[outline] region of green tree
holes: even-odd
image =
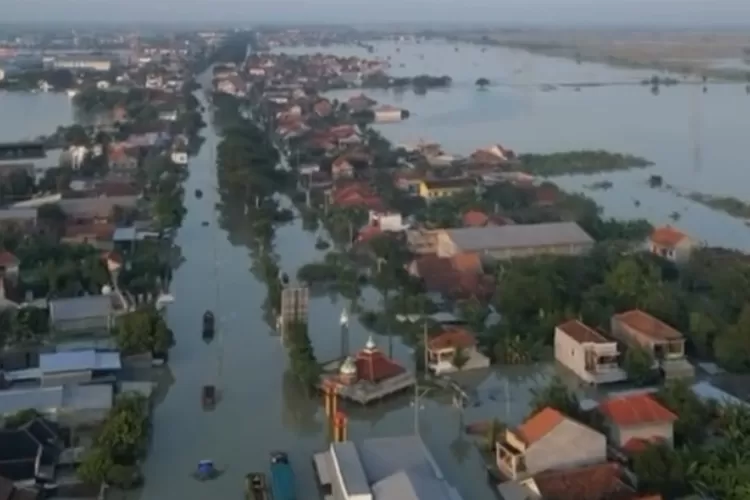
[[[103,483],[107,480],[108,476],[114,465],[114,461],[108,451],[103,448],[94,446],[86,452],[81,462],[76,471],[79,478],[87,484],[95,485],[99,485]]]
[[[467,352],[461,348],[457,348],[454,353],[452,361],[453,365],[459,370],[463,368],[470,359]]]
[[[716,336],[714,343],[714,350],[717,363],[721,366],[729,371],[736,372],[745,372],[750,370],[750,305],[746,305],[736,323],[728,328],[723,332]]]
[[[580,402],[576,394],[569,390],[563,381],[558,376],[551,380],[549,384],[541,388],[532,391],[533,395],[530,414],[533,415],[548,407],[554,408],[563,414],[577,419],[581,414]]]
[[[663,444],[649,446],[634,457],[632,463],[633,471],[638,479],[639,491],[664,494],[669,498],[676,498],[688,493],[690,489],[686,475],[688,465],[678,451],[672,449],[669,445]]]
[[[713,420],[715,409],[710,405],[703,403],[693,391],[689,383],[682,381],[669,381],[654,396],[666,407],[679,417],[674,425],[674,432],[676,443],[701,443],[706,436],[706,429]]]
[[[125,354],[138,354],[146,352],[163,354],[174,344],[174,337],[172,331],[168,328],[164,319],[154,307],[146,307],[123,315],[119,319],[115,333],[115,337],[119,347]]]
[[[657,374],[654,368],[654,357],[646,350],[638,346],[628,346],[623,361],[623,368],[628,375],[629,380],[636,385],[643,386],[656,382],[657,378]]]

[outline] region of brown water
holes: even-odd
[[[199,499],[239,497],[247,471],[268,471],[268,453],[276,448],[289,451],[298,479],[300,499],[316,498],[310,456],[328,445],[320,399],[311,399],[299,391],[287,373],[287,356],[280,340],[264,321],[262,307],[267,289],[252,275],[250,249],[246,246],[248,222],[240,217],[228,218],[228,228],[220,227],[214,153],[219,140],[212,126],[203,131],[206,141],[199,155],[190,162],[190,176],[186,183],[188,213],[176,239],[186,260],[174,274],[173,291],[177,302],[169,307],[168,318],[178,341],[170,355],[170,367],[174,380],[163,402],[155,410],[153,447],[145,466],[147,481],[141,499]],[[458,440],[462,416],[445,401],[437,402],[428,398],[420,401],[420,431],[450,479],[464,491],[467,499],[490,498],[479,455],[468,443]],[[466,421],[494,414],[518,421],[527,410],[528,389],[537,370],[523,367],[508,375],[509,396],[506,405],[503,376],[486,373],[480,394],[487,404],[466,411]],[[350,439],[414,433],[414,410],[407,395],[367,409],[350,408]],[[311,336],[319,360],[338,357],[340,341],[339,315],[346,302],[325,296],[312,298],[309,323]],[[275,249],[283,270],[293,276],[299,266],[321,256],[313,247],[317,236],[302,229],[300,219],[277,230]],[[219,467],[228,469],[217,481],[198,483],[189,476],[200,459],[213,459]],[[208,346],[200,337],[200,316],[206,308],[216,313],[220,335]],[[200,386],[209,383],[217,384],[222,394],[220,403],[213,413],[202,412],[200,401]],[[352,318],[350,328],[351,349],[362,348],[369,334]],[[396,340],[393,347],[396,358],[411,366],[411,352]],[[372,290],[364,295],[363,303],[372,305],[380,299]],[[386,339],[375,335],[376,342],[387,351]],[[197,187],[205,192],[199,201],[192,194]]]

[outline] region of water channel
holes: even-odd
[[[421,42],[374,42],[374,52],[354,46],[280,48],[275,51],[300,54],[317,52],[388,60],[394,76],[448,75],[453,78],[452,88],[418,95],[413,92],[367,91],[368,95],[382,103],[398,105],[410,111],[410,118],[400,123],[377,126],[385,136],[398,144],[413,144],[422,139],[440,142],[449,153],[465,154],[497,142],[518,152],[549,152],[582,149],[602,149],[642,156],[656,163],[651,169],[586,176],[562,176],[553,180],[564,189],[583,192],[603,206],[607,215],[624,218],[648,218],[655,224],[672,223],[699,238],[713,244],[750,250],[750,230],[739,220],[663,190],[649,189],[646,180],[655,173],[684,194],[692,191],[749,200],[750,170],[744,136],[750,122],[750,98],[743,84],[709,84],[706,94],[699,85],[682,84],[662,89],[656,96],[639,83],[657,73],[652,70],[633,70],[538,55],[519,50],[435,41]],[[552,91],[543,91],[541,84],[576,84],[607,84],[599,87],[559,87]],[[610,180],[615,187],[605,191],[585,188],[601,180]],[[473,84],[480,77],[488,78],[493,85],[481,92]],[[361,90],[333,92],[331,96],[343,100]],[[677,222],[670,220],[673,211],[681,215]]]
[[[325,448],[327,436],[321,401],[301,393],[286,372],[287,356],[280,340],[264,321],[262,307],[266,292],[265,286],[252,275],[250,249],[245,245],[248,226],[220,216],[214,156],[219,139],[212,125],[203,131],[206,140],[200,152],[190,163],[190,177],[185,184],[187,215],[176,239],[185,260],[175,273],[172,288],[177,302],[169,307],[168,318],[178,340],[169,357],[173,381],[163,401],[155,408],[153,446],[146,464],[147,481],[141,499],[185,499],[232,498],[240,495],[245,472],[268,470],[268,453],[275,449],[288,450],[299,478],[298,489],[301,499],[316,499],[310,454]],[[419,401],[420,432],[449,476],[471,499],[489,498],[478,453],[466,442],[459,440],[460,414],[449,402],[426,398]],[[367,409],[350,408],[350,437],[355,440],[371,436],[414,433],[414,409],[411,397],[406,395]],[[346,303],[326,296],[311,298],[310,332],[318,358],[324,360],[338,356],[340,338],[339,315]],[[293,276],[299,266],[322,255],[313,248],[317,236],[304,230],[299,219],[277,230],[275,250],[283,270]],[[506,411],[511,420],[519,420],[526,410],[529,386],[536,370],[522,369],[510,374],[507,404],[490,402],[467,412],[466,421]],[[215,482],[198,483],[189,477],[199,459],[211,458],[227,471]],[[200,337],[200,316],[206,308],[217,314],[220,335],[208,346]],[[220,403],[212,413],[202,412],[199,391],[204,384],[216,384],[221,392]],[[352,318],[349,341],[352,349],[362,348],[369,334]],[[394,342],[394,357],[411,365],[411,352],[398,342]],[[495,388],[500,385],[500,376],[484,374],[484,387]],[[387,350],[387,339],[375,335],[376,343]],[[196,187],[205,191],[202,200],[192,196]],[[366,294],[365,303],[379,298]]]

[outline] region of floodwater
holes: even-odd
[[[745,132],[750,124],[750,98],[743,84],[709,84],[706,94],[699,85],[680,85],[661,89],[659,95],[652,95],[649,87],[638,84],[657,72],[650,70],[633,70],[531,54],[517,50],[433,41],[419,44],[412,42],[376,42],[374,54],[356,46],[283,48],[288,53],[319,52],[387,59],[395,76],[413,76],[421,73],[452,76],[454,83],[450,89],[430,91],[425,95],[403,92],[367,90],[366,94],[382,103],[393,104],[410,110],[410,118],[401,123],[376,126],[385,136],[399,144],[414,144],[421,139],[440,142],[448,153],[467,154],[478,148],[499,143],[518,152],[548,152],[583,149],[603,149],[642,156],[656,163],[650,169],[585,176],[564,176],[553,179],[563,188],[588,194],[604,207],[605,215],[623,218],[647,218],[656,224],[672,223],[708,243],[750,250],[750,230],[742,221],[700,205],[670,191],[649,189],[647,182],[649,175],[661,175],[665,182],[684,194],[694,191],[749,200],[750,164],[745,148]],[[585,187],[602,180],[612,181],[613,189],[597,192]],[[572,86],[544,92],[542,85],[581,84],[579,92]],[[482,76],[493,84],[482,92],[473,83]],[[332,92],[332,97],[344,99],[360,90]],[[586,83],[612,84],[587,88]],[[671,217],[675,211],[680,217],[676,222]]]
[[[70,98],[65,93],[42,93],[8,92],[0,91],[0,140],[9,142],[34,139],[39,136],[54,132],[58,126],[69,125],[74,119],[74,109]]]
[[[220,217],[220,197],[216,190],[215,148],[220,140],[211,126],[204,130],[206,140],[198,156],[189,163],[190,176],[185,185],[187,215],[176,239],[186,261],[175,271],[172,289],[177,301],[169,306],[168,321],[176,336],[176,345],[170,353],[170,367],[174,381],[164,399],[155,409],[153,445],[145,465],[146,483],[141,498],[152,500],[169,498],[196,499],[240,497],[244,475],[250,471],[268,471],[268,453],[277,449],[289,451],[298,479],[298,493],[303,500],[316,498],[311,461],[312,454],[327,447],[327,436],[321,400],[301,393],[287,373],[287,356],[279,338],[264,321],[265,286],[252,275],[252,250],[246,245],[249,222],[241,216]],[[448,476],[470,499],[490,498],[479,453],[465,440],[460,439],[461,413],[445,401],[430,400],[429,395],[418,404],[419,430]],[[486,404],[466,411],[465,422],[494,415],[516,422],[526,413],[530,387],[536,383],[537,369],[522,368],[508,375],[508,383],[495,373],[478,377]],[[412,395],[404,395],[368,409],[350,408],[349,439],[407,434],[415,431]],[[319,360],[338,358],[340,339],[339,314],[348,303],[325,296],[311,298],[309,324],[310,334]],[[298,267],[323,255],[314,249],[316,234],[304,231],[299,219],[277,230],[275,248],[282,270],[293,277]],[[201,483],[189,477],[200,459],[211,459],[226,472],[217,480]],[[201,315],[206,308],[216,313],[219,334],[210,345],[203,342],[200,332]],[[220,401],[214,412],[202,412],[200,401],[201,385],[216,384],[220,392]],[[368,333],[351,317],[350,347],[357,350],[365,344]],[[394,357],[411,366],[411,352],[396,340],[393,346]],[[368,291],[362,301],[371,306],[380,299]],[[375,335],[375,342],[387,351],[388,339]],[[205,192],[201,200],[193,196],[196,187]]]

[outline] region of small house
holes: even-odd
[[[547,470],[568,469],[605,462],[607,457],[607,443],[604,435],[593,429],[564,415],[556,409],[548,407],[531,417],[516,429],[508,429],[497,443],[496,452],[496,461],[500,472],[511,479],[521,479]]]
[[[429,339],[427,352],[428,362],[428,368],[437,375],[459,371],[490,367],[490,362],[488,358],[478,351],[476,337],[462,327],[447,328],[439,334]]]
[[[614,337],[632,346],[643,348],[651,354],[667,379],[693,377],[695,371],[693,366],[685,359],[685,339],[682,333],[658,319],[641,310],[636,309],[619,314],[613,315],[611,319],[611,331]]]
[[[648,393],[640,392],[613,396],[598,404],[598,411],[604,418],[611,443],[626,450],[632,450],[642,447],[644,443],[659,441],[672,445],[673,441],[673,425],[678,417],[662,405]]]
[[[648,248],[650,252],[654,254],[676,263],[686,262],[689,259],[692,252],[697,246],[697,242],[686,234],[668,225],[662,227],[656,228],[651,234],[648,241]]]
[[[477,186],[475,180],[470,178],[456,178],[452,179],[441,179],[421,180],[419,187],[419,196],[429,201],[435,199],[454,195],[475,190]]]
[[[595,330],[576,320],[571,320],[556,326],[554,343],[556,360],[572,371],[585,382],[592,384],[598,384],[618,382],[626,379],[627,375],[619,364],[619,353],[616,341],[607,338]]]
[[[171,154],[171,161],[177,165],[187,165],[189,160],[188,152],[184,151],[173,151]]]
[[[114,312],[111,297],[103,295],[92,295],[70,298],[53,299],[49,303],[49,311],[50,329],[57,333],[79,333],[106,332],[110,331],[113,325]]]
[[[403,117],[403,113],[401,109],[393,106],[388,105],[384,105],[379,107],[374,110],[374,117],[376,122],[384,123],[391,122],[396,122],[401,121]]]

